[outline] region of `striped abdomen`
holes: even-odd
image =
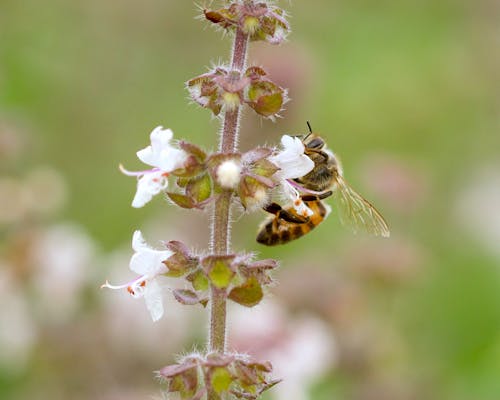
[[[275,216],[265,221],[264,222],[259,229],[257,237],[257,242],[269,246],[284,244],[301,237],[308,233],[312,230],[324,220],[330,211],[329,207],[319,200],[315,200],[311,201],[305,201],[306,205],[310,208],[313,213],[304,223],[296,223],[286,221],[278,216]],[[286,209],[289,213],[296,214],[292,206]]]

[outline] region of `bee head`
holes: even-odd
[[[309,133],[302,138],[302,141],[305,147],[309,149],[322,150],[325,145],[325,141],[319,136],[313,133],[310,123],[307,120],[307,124],[309,131]]]

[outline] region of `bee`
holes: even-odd
[[[351,188],[343,176],[343,171],[339,160],[332,151],[328,149],[323,138],[313,133],[309,121],[307,123],[310,132],[301,139],[304,145],[304,152],[314,163],[313,169],[307,174],[290,182],[294,186],[301,192],[301,199],[307,207],[311,210],[312,214],[307,217],[298,214],[292,205],[282,208],[278,203],[271,203],[263,209],[273,215],[263,222],[258,231],[257,242],[269,246],[288,243],[305,235],[315,228],[327,217],[331,210],[323,200],[333,195],[339,217],[342,224],[352,229],[355,233],[363,231],[376,236],[389,237],[390,233],[387,223],[381,215],[372,204]]]

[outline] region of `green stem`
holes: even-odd
[[[211,244],[210,249],[212,254],[221,255],[229,254],[230,248],[231,211],[232,191],[225,191],[216,200],[212,217],[211,226]],[[226,293],[211,285],[210,314],[209,351],[224,354],[226,343]],[[237,144],[239,132],[239,124],[241,113],[240,106],[233,110],[225,112],[222,133],[218,149],[222,152],[235,152],[237,149]],[[248,40],[248,36],[238,29],[235,35],[232,52],[232,68],[243,72],[246,62]],[[220,396],[216,393],[212,391],[208,395],[208,400],[219,400]]]

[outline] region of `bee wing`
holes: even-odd
[[[374,206],[350,187],[343,177],[337,174],[336,179],[337,183],[335,192],[336,202],[338,206],[339,216],[342,224],[351,228],[354,232],[363,231],[376,236],[389,237],[390,233],[388,226],[381,214],[376,210]]]

